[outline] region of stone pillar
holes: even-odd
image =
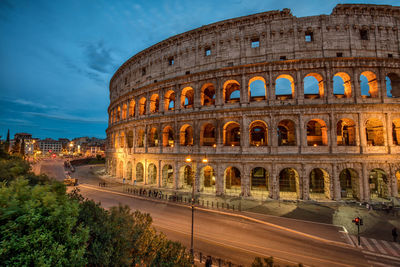
[[[303,147],[306,147],[307,145],[307,137],[306,132],[304,128],[304,114],[300,113],[299,112],[298,123],[298,127],[296,127],[296,144],[298,148],[299,146],[299,153],[302,153]]]
[[[301,199],[305,200],[309,200],[309,181],[308,177],[306,173],[305,165],[303,164],[302,163],[301,168],[299,174],[299,184],[300,196],[297,196]]]
[[[330,68],[328,67],[329,68],[325,68],[325,80],[324,82],[325,90],[324,94],[326,95],[328,104],[333,102],[335,98],[333,88],[333,75]]]
[[[249,102],[249,87],[247,83],[246,82],[246,78],[245,74],[242,74],[241,78],[240,91],[240,102],[242,106],[247,106]]]
[[[181,185],[180,184],[179,176],[180,172],[179,168],[179,164],[178,160],[175,160],[174,165],[174,176],[173,187],[176,191]]]
[[[248,117],[245,115],[243,115],[241,121],[242,124],[241,127],[241,147],[249,147],[250,136],[249,131],[249,126],[250,121]]]
[[[223,195],[224,193],[224,171],[219,163],[217,163],[216,166],[216,195]]]
[[[195,170],[194,176],[195,178],[195,184],[194,182],[195,187],[195,191],[196,193],[200,193],[201,188],[200,181],[201,167],[202,167],[200,163],[201,161],[201,159],[199,159],[199,162],[195,164],[193,164],[193,170]]]
[[[216,122],[216,138],[217,148],[216,152],[220,152],[222,150],[223,146],[223,125],[221,120],[219,119],[217,119]]]
[[[385,117],[385,121],[386,127],[383,128],[386,129],[386,134],[384,137],[385,146],[388,148],[388,153],[391,154],[391,152],[393,145],[393,139],[392,130],[393,132],[392,126],[392,122],[391,124],[392,118],[392,113],[384,113]]]
[[[354,103],[360,103],[362,100],[361,95],[360,78],[358,72],[354,68],[350,76],[350,78],[352,89],[352,97],[354,101]]]
[[[246,197],[250,196],[250,178],[251,180],[250,174],[250,170],[246,167],[243,164],[241,170],[242,172],[241,177],[243,177],[243,179],[241,182],[241,192],[244,197]]]
[[[365,162],[363,162],[362,165],[362,173],[360,179],[360,201],[369,201],[370,199],[369,179],[369,176],[367,167]]]
[[[181,89],[179,84],[176,84],[175,87],[175,104],[174,102],[175,106],[175,112],[179,112],[179,111],[181,108]]]
[[[395,167],[394,166],[390,166],[390,168],[391,174],[390,172],[391,180],[391,196],[396,197],[400,196],[399,195],[398,190],[398,181],[396,175],[396,171],[397,171]]]
[[[159,113],[163,114],[164,112],[165,104],[164,102],[165,90],[161,89],[159,92]]]
[[[366,144],[367,146],[366,137],[364,123],[364,119],[362,114],[360,113],[358,113],[358,134],[357,136],[359,140],[360,149],[360,153],[363,154],[366,150]]]
[[[157,184],[160,189],[162,186],[162,168],[161,170],[162,165],[161,167],[162,161],[160,160],[158,160],[158,175]]]
[[[298,104],[302,104],[304,101],[304,80],[302,79],[302,75],[301,71],[296,71],[296,80],[297,80],[295,84],[295,94],[297,101]]]
[[[215,91],[215,103],[216,107],[218,107],[222,106],[224,102],[223,97],[222,79],[221,78],[217,78],[217,81]]]
[[[275,199],[275,200],[279,199],[279,181],[276,166],[275,162],[272,162],[271,171],[270,194],[270,198]]]
[[[334,150],[332,149],[337,147],[337,130],[335,118],[332,111],[329,114],[329,123],[328,121],[329,133],[330,137],[328,140],[328,144],[330,148],[330,153],[334,152],[332,151]]]
[[[194,101],[193,106],[195,110],[198,110],[201,106],[201,94],[202,94],[201,90],[201,86],[199,82],[197,82],[194,87],[193,89],[194,91]]]
[[[386,75],[383,69],[381,68],[380,67],[377,74],[378,84],[379,92],[379,96],[381,100],[381,103],[384,103],[384,99],[387,98],[386,78]]]
[[[338,173],[338,168],[337,164],[333,164],[332,169],[332,175],[331,180],[333,184],[332,189],[333,187],[333,199],[337,201],[341,199],[341,192],[340,181]]]

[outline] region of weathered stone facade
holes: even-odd
[[[353,198],[364,201],[398,195],[400,183],[400,7],[369,5],[337,5],[330,15],[297,18],[291,15],[290,10],[273,11],[217,22],[167,39],[135,55],[120,67],[110,81],[110,96],[107,159],[107,171],[116,177],[125,178],[131,183],[186,190],[191,187],[190,168],[194,170],[195,190],[199,192],[248,196],[267,195],[272,198],[331,199]],[[308,78],[315,79],[316,91],[310,93],[305,85]],[[278,92],[278,84],[283,79],[288,82],[287,93]],[[262,92],[255,93],[254,82],[261,84]],[[362,91],[363,80],[369,92]]]

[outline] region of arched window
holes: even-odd
[[[349,168],[342,170],[339,176],[341,191],[341,198],[359,199],[358,198],[358,176],[357,172],[353,169]]]
[[[356,126],[353,120],[344,118],[340,120],[337,124],[337,145],[342,146],[355,146],[356,144],[356,131],[355,133]]]
[[[121,117],[120,118],[121,114],[121,109],[119,105],[117,109],[116,120],[117,122],[120,121]]]
[[[212,146],[216,145],[216,130],[213,124],[209,123],[205,123],[207,124],[203,124],[201,128],[200,139],[200,145],[203,146]]]
[[[159,139],[158,132],[157,128],[153,127],[152,127],[149,132],[148,137],[148,143],[149,147],[153,147],[158,146],[159,142]]]
[[[127,119],[127,104],[125,103],[123,104],[122,113],[122,118],[123,120]]]
[[[180,145],[183,146],[192,146],[193,144],[193,127],[188,124],[186,124],[182,126],[180,132]]]
[[[211,83],[207,83],[203,85],[201,91],[201,104],[204,106],[208,106],[215,105],[215,101],[216,93],[214,85]]]
[[[180,178],[182,185],[183,188],[185,189],[192,188],[194,178],[194,174],[191,167],[187,165],[184,166],[180,168]]]
[[[323,79],[321,75],[317,73],[310,73],[305,76],[305,77],[303,81],[304,83],[304,98],[309,99],[323,98],[324,96],[324,86]]]
[[[170,90],[166,92],[165,97],[164,104],[165,102],[164,110],[175,110],[175,92],[171,90]]]
[[[365,98],[377,98],[379,95],[378,84],[376,76],[373,72],[369,71],[365,71],[361,73],[360,78],[361,96]]]
[[[146,113],[146,98],[144,97],[142,97],[139,102],[139,115],[145,115]]]
[[[114,137],[115,137],[115,142],[114,140],[115,148],[119,148],[119,140],[120,142],[119,138],[119,134],[117,132]]]
[[[239,83],[235,80],[229,80],[224,83],[223,92],[224,99],[225,103],[235,103],[240,101],[240,87]]]
[[[279,122],[278,127],[278,145],[281,146],[296,146],[296,144],[295,125],[293,121],[289,120],[283,120]]]
[[[120,137],[119,143],[121,148],[123,148],[125,144],[125,133],[123,132],[121,132]]]
[[[181,107],[184,108],[193,108],[194,100],[194,91],[192,87],[186,87],[182,90],[181,97]]]
[[[124,173],[123,172],[124,168],[123,161],[120,161],[118,167],[118,178],[122,178],[121,179],[125,177],[123,177]]]
[[[136,182],[143,182],[144,178],[144,167],[142,163],[140,161],[138,164],[137,162],[136,169]]]
[[[144,145],[145,133],[143,129],[138,129],[137,132],[137,137],[136,135],[137,142],[137,146],[140,147],[144,147]]]
[[[323,120],[317,119],[312,119],[314,120],[310,120],[307,124],[307,145],[310,146],[325,146],[328,144],[327,129],[326,124]]]
[[[134,117],[135,115],[135,100],[131,100],[129,106],[129,115],[130,117]]]
[[[268,144],[268,131],[266,123],[262,121],[258,120],[257,121],[253,121],[250,125],[250,130],[249,128],[250,134],[250,145],[253,146],[267,146]]]
[[[156,164],[150,163],[148,167],[148,184],[156,184],[157,182],[157,169],[155,165]]]
[[[162,170],[162,187],[172,188],[173,186],[173,177],[174,175],[173,168],[171,165],[167,164],[166,166],[165,164]]]
[[[260,167],[256,167],[251,170],[251,190],[254,191],[258,192],[263,191],[268,191],[268,180],[269,176],[267,172],[264,168]]]
[[[388,179],[386,173],[381,169],[373,169],[369,174],[369,181],[370,195],[371,199],[378,199],[382,200],[386,199],[389,195],[388,188]]]
[[[400,119],[394,119],[392,123],[392,135],[393,145],[395,145],[399,146],[400,144]]]
[[[128,160],[126,172],[126,176],[127,180],[132,180],[132,163],[129,161]]]
[[[159,98],[158,94],[154,94],[151,96],[150,103],[150,111],[151,113],[155,113],[159,111]]]
[[[250,101],[261,101],[267,99],[267,94],[266,83],[264,78],[259,76],[258,76],[251,78],[249,81],[249,86],[248,84],[249,90],[248,88],[249,93],[249,97]]]
[[[127,137],[127,142],[128,148],[132,148],[133,146],[133,132],[131,129],[129,132],[128,130]]]
[[[390,97],[400,97],[400,77],[398,74],[394,73],[388,73],[386,77],[386,82],[387,96]]]
[[[239,194],[241,191],[241,175],[239,169],[238,169],[235,167],[228,167],[225,171],[225,188],[226,192],[229,192]]]
[[[366,136],[367,146],[384,146],[385,144],[384,137],[383,124],[380,119],[372,118],[367,120],[365,126]]]
[[[279,174],[279,181],[280,197],[285,198],[299,198],[300,196],[299,180],[299,176],[296,170],[292,168],[284,168]]]
[[[309,190],[310,194],[309,194],[311,199],[317,199],[330,198],[330,185],[329,174],[324,169],[316,168],[310,172],[309,179]]]
[[[203,168],[202,167],[200,180],[202,181],[202,187],[203,191],[208,192],[215,192],[215,177],[214,170],[211,166],[207,166]]]
[[[333,78],[333,88],[334,96],[337,98],[350,98],[352,95],[352,91],[350,77],[347,73],[343,72],[337,72]]]
[[[240,125],[236,122],[230,122],[226,123],[223,130],[224,136],[223,138],[225,147],[226,146],[240,146]]]
[[[163,131],[163,146],[166,147],[173,147],[174,145],[174,134],[171,126],[166,126]]]
[[[276,99],[280,100],[293,99],[294,99],[295,95],[294,79],[291,75],[283,74],[277,77],[275,81],[275,91]]]

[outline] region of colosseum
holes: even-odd
[[[197,194],[237,196],[256,199],[261,196],[276,199],[381,201],[400,194],[400,7],[383,5],[338,4],[329,15],[294,17],[289,9],[277,10],[221,21],[170,37],[134,55],[117,70],[110,82],[109,125],[107,131],[107,154],[106,167],[109,174],[133,185],[162,188],[178,192],[191,191],[193,186]]]

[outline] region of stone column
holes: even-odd
[[[360,181],[360,201],[369,201],[370,199],[369,179],[369,176],[366,164],[364,161],[362,164],[362,175]]]
[[[337,164],[333,164],[332,169],[332,175],[331,180],[333,184],[332,189],[333,187],[333,199],[337,201],[341,199],[341,191],[339,175],[338,176],[337,169],[338,168]]]
[[[364,123],[364,119],[362,114],[360,113],[358,113],[358,134],[357,136],[359,140],[360,149],[360,153],[362,154],[365,153],[366,149],[367,142],[366,141],[366,137]]]
[[[175,106],[175,112],[179,112],[179,111],[181,108],[181,89],[179,84],[176,84],[175,87],[175,104],[174,102]]]
[[[244,197],[246,197],[250,196],[250,178],[251,180],[250,174],[250,170],[248,170],[248,168],[242,165],[242,172],[241,176],[244,178],[241,183],[241,192]]]
[[[176,191],[181,185],[180,184],[179,177],[180,179],[179,174],[180,174],[179,171],[180,171],[179,168],[179,164],[178,160],[175,160],[174,165],[175,165],[174,168],[174,176],[173,187]]]
[[[303,164],[302,163],[301,168],[299,173],[300,189],[300,194],[299,198],[305,200],[309,200],[309,181],[308,177],[306,173],[305,165]]]
[[[162,168],[161,170],[162,165],[161,167],[162,161],[160,160],[158,160],[158,175],[157,184],[160,189],[162,186]]]
[[[305,132],[304,125],[304,118],[302,113],[299,113],[298,122],[298,127],[296,127],[296,144],[298,148],[299,146],[299,153],[302,153],[303,149],[303,147],[306,147],[307,145],[307,136]]]
[[[302,79],[302,75],[301,71],[296,71],[296,80],[297,80],[295,84],[295,94],[297,101],[298,104],[302,104],[304,101],[304,80]]]
[[[279,183],[277,171],[275,162],[272,162],[271,170],[271,174],[270,179],[271,177],[270,186],[270,196],[271,198],[276,200],[279,199]]]
[[[241,147],[245,147],[248,148],[249,146],[249,139],[250,141],[249,132],[249,120],[247,116],[245,115],[244,114],[241,118],[241,124],[242,122],[240,133],[241,131]]]
[[[215,91],[216,95],[215,96],[215,103],[216,107],[218,107],[222,106],[224,102],[223,97],[222,79],[221,78],[217,78],[217,81]]]
[[[391,113],[384,113],[385,117],[385,121],[386,127],[384,127],[386,130],[386,134],[384,137],[385,146],[388,148],[388,152],[390,155],[392,150],[393,144],[393,139],[392,130],[393,132],[392,126],[392,122],[391,124],[392,118]]]
[[[357,72],[354,68],[353,70],[350,78],[352,89],[352,96],[354,100],[354,103],[360,103],[362,100],[361,96],[360,77],[358,71]]]
[[[159,113],[163,114],[164,112],[165,105],[164,101],[165,91],[166,90],[162,89],[159,92]]]
[[[387,98],[386,78],[386,75],[383,69],[381,68],[379,68],[379,70],[377,74],[378,83],[379,91],[380,96],[379,96],[381,100],[381,103],[384,103],[385,98]]]
[[[201,108],[201,94],[202,94],[201,90],[201,86],[199,82],[196,82],[196,83],[193,89],[194,91],[194,103],[193,105],[195,110],[199,110],[197,109]]]
[[[337,129],[335,121],[335,118],[332,111],[329,114],[329,119],[328,126],[330,138],[328,138],[328,144],[330,148],[330,153],[334,152],[333,151],[333,148],[336,148],[337,146]]]
[[[246,82],[246,78],[245,74],[242,74],[241,78],[240,91],[240,102],[242,106],[247,106],[249,103],[249,88]]]
[[[222,166],[218,163],[216,163],[216,195],[223,195],[224,193],[224,170],[222,170]]]

